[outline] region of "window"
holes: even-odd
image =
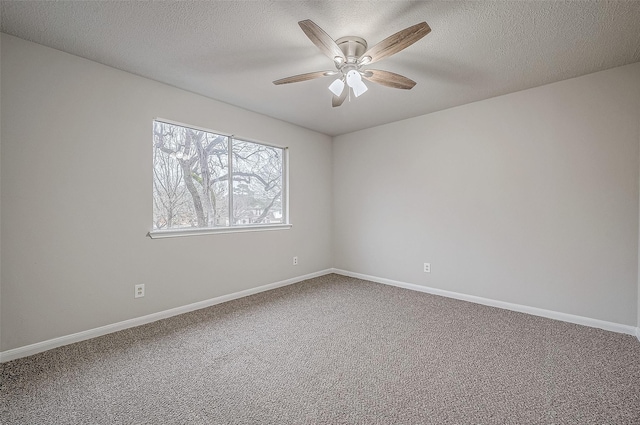
[[[286,149],[215,133],[164,121],[154,120],[153,125],[153,229],[149,236],[177,236],[186,234],[288,227],[286,210]]]

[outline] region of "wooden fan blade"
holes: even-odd
[[[408,47],[428,34],[432,30],[425,21],[400,31],[388,37],[368,50],[361,56],[360,60],[368,56],[372,59],[367,62],[368,64],[378,61],[394,54]]]
[[[408,78],[398,74],[388,71],[367,69],[364,74],[363,77],[368,80],[388,87],[400,89],[409,89],[413,88],[416,84],[416,82]]]
[[[273,81],[273,84],[278,85],[291,83],[300,82],[322,77],[329,75],[334,75],[335,71],[319,71],[313,72],[288,77]]]
[[[342,63],[346,61],[343,53],[333,39],[316,24],[310,20],[304,20],[299,22],[299,25],[304,32],[313,43],[327,56],[334,62],[336,57],[341,58]]]
[[[341,106],[346,98],[348,94],[349,88],[346,84],[340,96],[336,96],[334,95],[332,99],[332,106],[335,107]]]

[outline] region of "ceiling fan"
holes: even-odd
[[[361,78],[389,87],[401,89],[411,89],[417,82],[403,76],[389,71],[362,68],[394,54],[408,47],[428,34],[432,30],[424,21],[393,34],[371,48],[367,49],[367,42],[360,37],[350,36],[340,38],[334,41],[330,36],[311,20],[304,20],[299,22],[300,27],[312,42],[327,56],[333,61],[337,70],[319,71],[297,75],[273,81],[277,85],[305,81],[327,76],[339,76],[328,88],[333,94],[332,107],[340,106],[348,96],[351,88],[356,98],[368,90]]]

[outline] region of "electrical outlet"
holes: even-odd
[[[298,265],[298,258],[299,257],[295,256],[293,258],[293,265],[296,266]]]
[[[137,298],[144,297],[145,289],[145,285],[143,284],[138,284],[134,286],[134,298]]]
[[[424,263],[424,272],[426,273],[430,273],[431,271],[430,263]]]

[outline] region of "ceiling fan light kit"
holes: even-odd
[[[391,88],[410,89],[415,86],[416,82],[404,76],[387,71],[366,69],[361,68],[392,55],[408,47],[426,35],[431,31],[430,27],[424,22],[409,27],[392,35],[369,49],[367,43],[363,38],[352,36],[343,37],[334,41],[330,36],[311,20],[299,21],[300,27],[314,44],[328,57],[333,60],[337,71],[321,71],[293,76],[274,81],[276,85],[305,81],[325,76],[340,76],[329,85],[329,89],[333,94],[332,105],[336,107],[342,104],[351,90],[356,98],[369,90],[362,78]]]

